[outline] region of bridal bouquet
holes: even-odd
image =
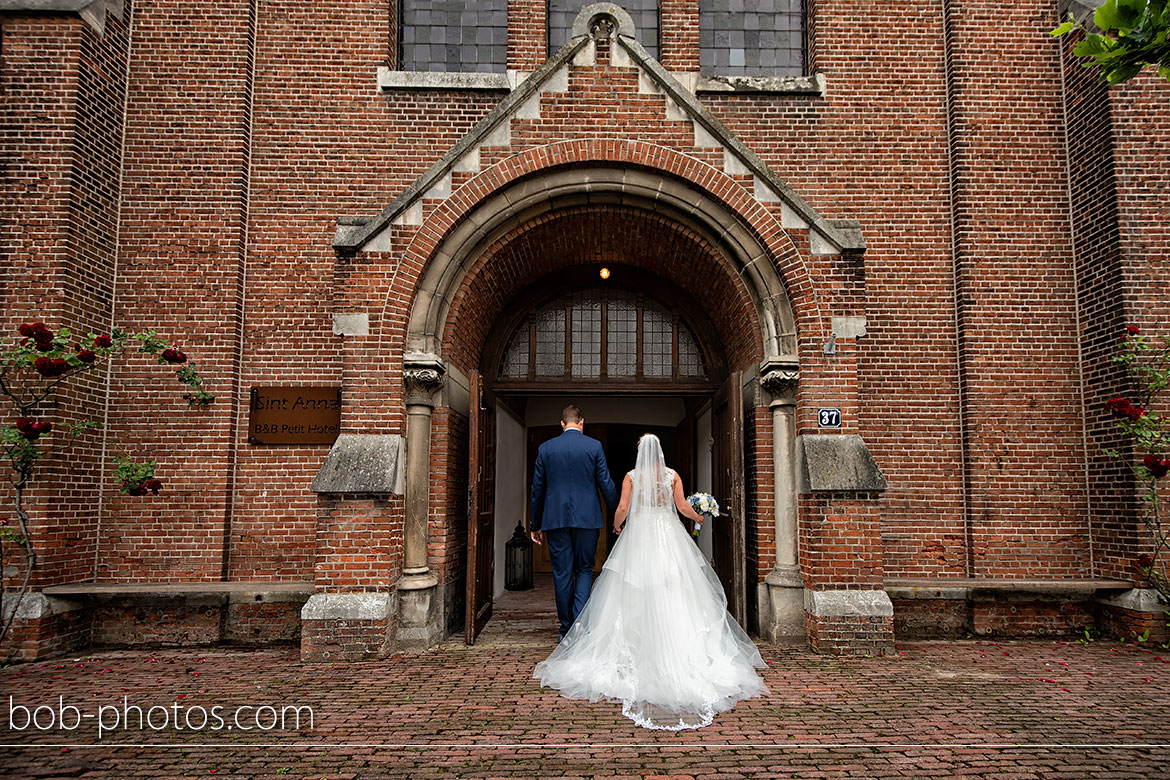
[[[719,505],[715,498],[708,493],[697,492],[687,497],[688,502],[696,512],[707,518],[719,516]],[[697,538],[701,532],[702,522],[695,522],[692,535]]]

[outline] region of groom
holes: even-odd
[[[601,443],[583,434],[584,419],[578,406],[570,405],[563,410],[561,421],[562,434],[540,446],[537,454],[530,501],[531,539],[541,545],[547,537],[555,588],[555,596],[560,626],[559,642],[573,624],[588,598],[592,585],[594,556],[604,517],[598,498],[599,489],[611,511],[616,507],[619,497],[609,473]]]

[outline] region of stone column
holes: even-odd
[[[775,527],[775,569],[765,577],[765,587],[760,590],[760,633],[771,642],[803,642],[806,633],[805,624],[803,582],[799,569],[795,454],[795,394],[799,373],[795,362],[766,361],[761,367],[761,385],[772,397],[773,448]]]
[[[445,370],[443,362],[435,354],[407,354],[404,361],[407,421],[406,436],[406,485],[403,551],[404,555],[404,568],[397,587],[399,612],[397,642],[402,648],[421,648],[431,646],[442,637],[441,612],[437,596],[437,579],[429,568],[427,558],[430,478],[431,420],[435,392],[442,387]]]

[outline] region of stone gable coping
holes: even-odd
[[[864,251],[865,247],[859,224],[856,220],[827,220],[805,201],[730,130],[699,102],[694,93],[684,87],[631,36],[619,35],[617,40],[635,62],[659,84],[671,99],[693,118],[697,127],[701,126],[708,137],[718,140],[725,150],[725,172],[733,175],[740,172],[752,174],[760,180],[755,183],[756,192],[767,197],[767,193],[761,191],[761,184],[776,195],[804,221],[811,225],[841,251]]]
[[[723,147],[725,173],[753,176],[753,194],[760,203],[781,203],[784,227],[810,227],[810,254],[831,255],[841,252],[864,252],[865,243],[857,220],[826,220],[699,102],[695,95],[666,70],[634,39],[632,25],[617,12],[622,9],[599,3],[600,11],[617,15],[619,26],[612,49],[614,65],[640,68],[639,90],[665,94],[667,118],[683,122],[689,115],[695,126],[695,147]],[[566,91],[568,65],[591,53],[594,42],[588,33],[577,34],[540,68],[515,86],[512,92],[375,218],[347,216],[340,217],[332,246],[340,252],[389,250],[388,236],[380,235],[390,224],[422,225],[421,201],[425,198],[445,199],[451,194],[450,175],[452,170],[475,171],[478,167],[478,150],[483,145],[509,145],[509,119],[539,116],[539,96],[547,91]],[[578,17],[579,21],[591,18],[589,5]]]
[[[579,37],[569,41],[539,69],[521,83],[419,178],[409,186],[378,215],[372,219],[348,218],[340,219],[333,243],[334,248],[343,251],[356,251],[444,178],[464,155],[474,150],[532,96],[563,66],[591,41],[588,37]]]

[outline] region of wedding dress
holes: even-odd
[[[674,472],[666,468],[658,439],[648,433],[639,444],[637,465],[631,476],[632,498],[627,521],[609,556],[577,621],[549,657],[537,665],[533,677],[571,699],[620,700],[623,714],[641,727],[674,731],[708,726],[718,712],[729,710],[738,701],[769,692],[753,669],[766,667],[756,647],[730,614],[720,581],[677,518],[673,497]]]

